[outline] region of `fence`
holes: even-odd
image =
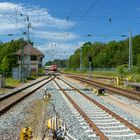
[[[13,79],[18,80],[24,79],[25,80],[28,76],[28,72],[26,68],[25,67],[23,71],[23,68],[22,70],[19,68],[13,68],[12,71],[12,75]]]

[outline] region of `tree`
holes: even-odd
[[[116,67],[120,65],[127,64],[128,64],[128,59],[129,47],[128,49],[129,44],[129,40],[127,38],[126,40],[120,41],[114,41],[114,40],[107,43],[96,42],[94,43],[89,42],[85,43],[81,46],[82,50],[82,57],[83,67],[88,67],[88,55],[91,54],[92,56],[92,61],[91,66],[94,67]],[[140,35],[139,35],[132,38],[133,50],[133,64],[135,65],[139,63],[139,59],[138,55],[140,54]],[[71,68],[77,68],[79,67],[80,59],[80,49],[77,49],[74,54],[69,57],[70,65]]]

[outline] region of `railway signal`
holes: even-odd
[[[88,61],[91,62],[92,62],[92,56],[90,54],[88,57]]]
[[[91,67],[92,57],[90,53],[88,56],[89,68],[89,73],[88,77],[90,80],[91,76]]]

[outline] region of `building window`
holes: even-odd
[[[31,56],[31,60],[34,61],[38,60],[37,59],[37,56]]]

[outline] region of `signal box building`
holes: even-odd
[[[18,50],[15,54],[18,56],[18,62],[19,68],[23,63],[23,67],[27,69],[28,69],[29,66],[31,71],[31,72],[35,72],[38,73],[38,69],[42,67],[43,67],[43,59],[44,55],[41,51],[34,47],[30,44],[29,44],[25,46],[24,45],[23,49]]]

